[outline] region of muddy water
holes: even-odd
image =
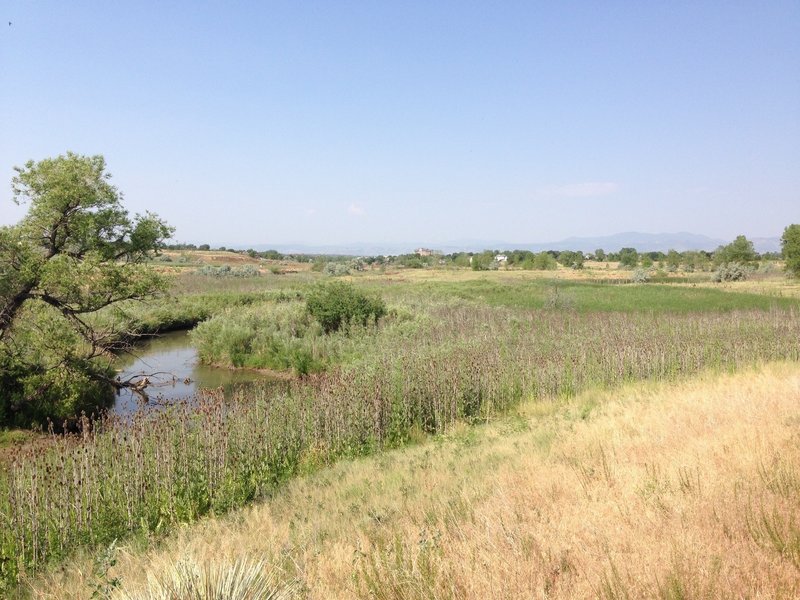
[[[221,387],[230,390],[237,386],[265,380],[264,376],[256,372],[243,370],[232,370],[206,366],[199,364],[197,353],[186,331],[167,333],[136,345],[132,354],[120,357],[117,366],[119,377],[124,380],[134,375],[146,375],[151,383],[146,389],[150,404],[166,404],[176,400],[192,396],[201,388],[215,389]],[[127,388],[119,392],[111,412],[118,415],[126,415],[135,411],[143,405],[143,398]]]

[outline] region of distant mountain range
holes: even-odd
[[[571,237],[556,242],[536,243],[515,243],[506,241],[469,239],[452,241],[441,244],[435,244],[427,242],[411,243],[359,243],[332,245],[317,245],[301,243],[275,244],[261,244],[253,246],[236,246],[242,249],[251,248],[260,251],[271,249],[284,253],[322,254],[362,256],[394,255],[414,252],[416,248],[424,247],[447,254],[457,252],[478,252],[488,249],[501,250],[528,250],[536,252],[547,250],[579,250],[585,252],[593,252],[600,247],[607,252],[615,252],[624,247],[632,247],[639,251],[698,250],[711,251],[732,241],[708,237],[704,235],[685,232],[656,234],[639,232],[625,232],[606,236],[588,237]],[[780,238],[750,238],[758,252],[780,252]]]

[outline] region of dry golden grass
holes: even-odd
[[[179,559],[262,560],[282,574],[285,582],[298,581],[304,598],[646,598],[798,598],[800,590],[800,365],[779,363],[741,374],[703,377],[672,385],[638,385],[612,392],[586,392],[568,403],[526,403],[517,414],[480,427],[463,426],[449,436],[368,459],[343,462],[292,482],[269,501],[224,519],[208,520],[179,531],[149,552],[123,548],[111,573],[129,590],[145,587],[148,575],[162,573]],[[36,582],[35,598],[84,598],[92,583],[91,560],[74,562]]]
[[[260,263],[260,259],[255,259],[245,254],[241,254],[232,252],[220,251],[180,250],[164,250],[162,254],[176,260],[183,256],[194,263],[200,263],[217,265],[222,264],[240,265],[243,264],[252,264],[256,265]]]
[[[719,283],[711,282],[700,282],[696,285],[727,291],[749,293],[773,297],[785,297],[800,298],[800,279],[787,278],[783,273],[776,273],[766,277],[757,279],[755,278],[743,281]]]
[[[388,277],[396,281],[411,282],[424,282],[428,281],[447,282],[462,282],[478,280],[495,280],[518,281],[545,279],[557,279],[577,281],[591,279],[629,279],[632,275],[632,270],[619,270],[616,263],[610,263],[609,269],[605,268],[606,263],[588,263],[589,267],[582,270],[577,270],[559,265],[556,270],[543,271],[502,268],[495,271],[476,271],[466,268],[437,268],[429,269],[391,268],[379,273],[369,272],[357,277],[368,278],[372,277],[381,278]]]
[[[312,263],[286,260],[267,260],[259,258],[253,258],[246,254],[226,251],[176,250],[165,250],[161,253],[176,262],[182,257],[193,266],[204,264],[218,266],[227,264],[233,266],[240,266],[248,264],[261,267],[270,266],[282,267],[292,272],[299,271],[310,271]]]
[[[496,280],[519,281],[542,279],[557,279],[573,281],[599,280],[603,279],[616,280],[628,280],[633,277],[634,269],[620,269],[618,262],[608,262],[586,261],[582,270],[577,270],[559,265],[555,271],[541,271],[504,268],[494,271],[475,271],[465,268],[403,269],[393,268],[377,274],[371,272],[360,277],[390,277],[398,281],[411,282],[437,281],[442,282],[461,282],[477,280]],[[719,290],[766,295],[776,297],[791,297],[800,298],[800,279],[788,278],[783,271],[782,262],[776,262],[775,271],[769,274],[758,274],[744,281],[718,283],[711,281],[711,273],[692,273],[680,271],[669,276],[678,279],[689,277],[697,280],[690,283],[674,282],[674,286],[706,287]]]

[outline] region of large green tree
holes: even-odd
[[[165,280],[143,262],[169,239],[173,230],[154,214],[130,216],[122,204],[122,195],[110,182],[103,157],[68,154],[16,167],[12,181],[13,201],[29,208],[27,214],[17,225],[0,228],[0,422],[27,422],[45,417],[63,418],[79,408],[91,407],[115,382],[109,377],[108,362],[96,359],[106,356],[127,338],[124,331],[98,327],[93,315],[102,309],[125,300],[141,300],[165,290]]]
[[[734,241],[727,245],[719,247],[714,254],[714,263],[718,265],[733,263],[738,263],[746,266],[754,264],[758,259],[758,255],[755,250],[752,242],[743,235],[738,235]]]
[[[599,248],[595,251],[594,255],[596,260],[601,262],[605,261],[607,257],[605,252],[602,248]]]
[[[639,259],[639,255],[637,251],[633,248],[626,247],[621,249],[619,253],[619,261],[620,265],[629,268],[634,268],[637,266]]]
[[[549,252],[540,252],[533,257],[532,264],[532,268],[536,270],[556,270],[558,267],[556,259]]]
[[[790,224],[784,231],[781,239],[783,256],[786,263],[786,270],[795,277],[800,277],[800,224]]]
[[[670,249],[667,254],[665,260],[666,265],[669,270],[674,271],[678,269],[682,261],[682,257],[680,253],[673,249]]]
[[[558,254],[557,262],[565,266],[575,269],[582,269],[584,264],[584,256],[582,252],[578,251],[563,251]]]

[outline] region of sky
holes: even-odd
[[[234,246],[304,243],[318,244],[426,242],[432,244],[475,239],[539,242],[628,231],[661,232],[689,231],[723,239],[779,236],[787,224],[800,222],[800,1],[704,2],[367,1],[207,2],[62,2],[3,0],[0,4],[0,226],[16,223],[26,211],[11,201],[13,166],[70,152],[103,156],[130,213],[154,211],[176,228],[176,241]]]

